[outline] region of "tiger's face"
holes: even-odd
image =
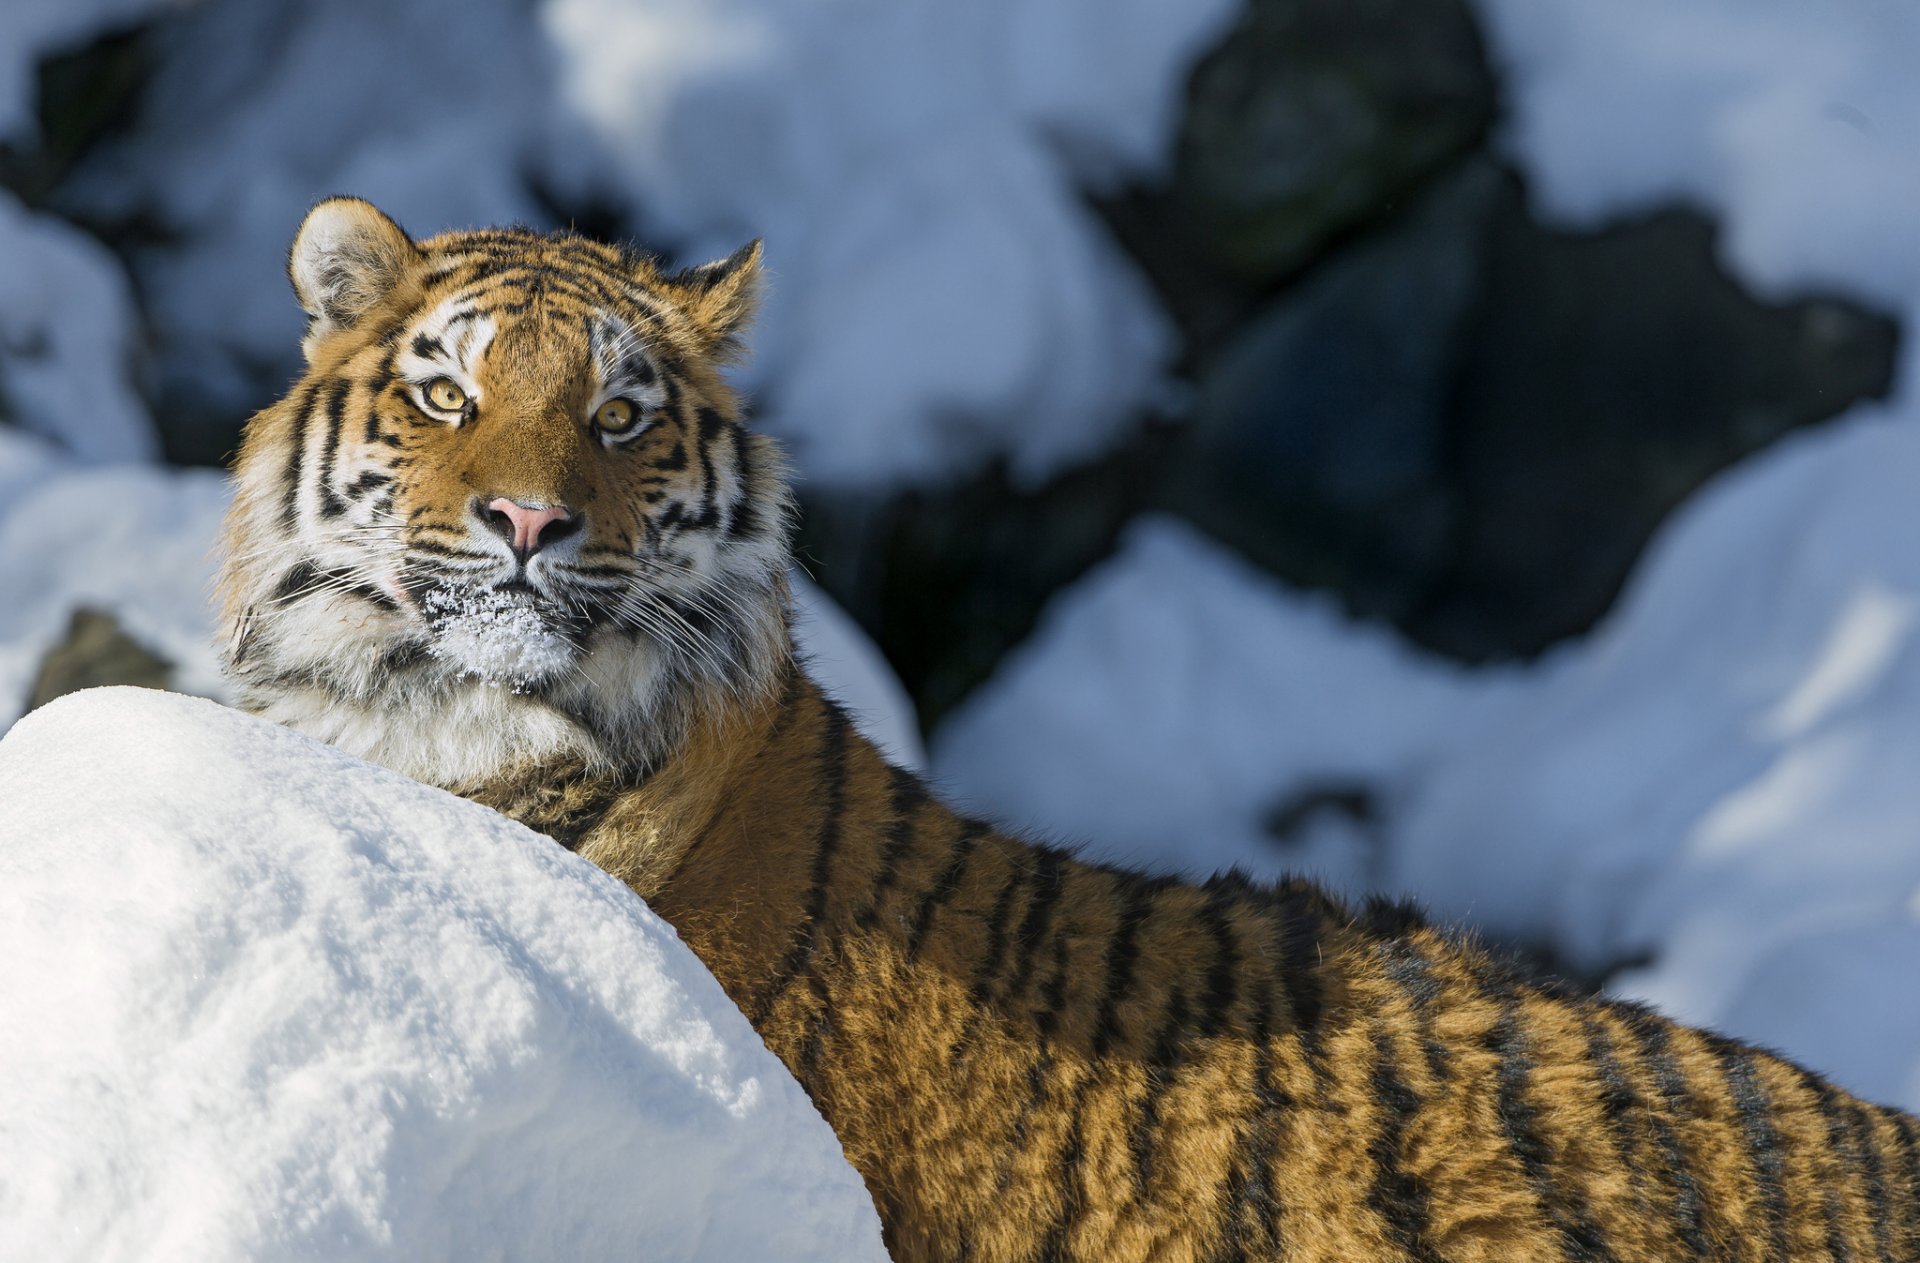
[[[250,421],[238,461],[223,571],[227,666],[246,706],[422,778],[448,785],[488,775],[514,760],[565,755],[631,764],[657,754],[711,690],[750,694],[782,658],[788,498],[776,450],[744,427],[720,370],[750,315],[760,259],[757,243],[720,262],[668,276],[643,257],[573,236],[514,229],[446,234],[417,243],[367,202],[335,198],[314,208],[296,236],[288,269],[309,321],[305,374],[286,397]]]

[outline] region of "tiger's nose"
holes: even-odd
[[[524,504],[507,497],[498,497],[483,506],[477,496],[472,503],[476,514],[487,527],[509,542],[515,553],[524,560],[543,548],[571,535],[579,528],[579,521],[564,506]]]

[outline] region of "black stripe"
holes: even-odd
[[[1539,1110],[1527,1097],[1533,1065],[1518,989],[1502,978],[1488,983],[1488,997],[1501,1005],[1501,1016],[1487,1037],[1487,1048],[1498,1060],[1496,1111],[1510,1147],[1520,1161],[1543,1211],[1560,1235],[1563,1256],[1584,1263],[1605,1263],[1613,1257],[1599,1226],[1590,1219],[1583,1194],[1566,1180],[1557,1178],[1550,1147],[1541,1132]]]
[[[1681,1241],[1696,1259],[1707,1257],[1710,1251],[1704,1225],[1704,1204],[1673,1125],[1673,1119],[1692,1113],[1690,1097],[1685,1078],[1668,1053],[1668,1030],[1665,1020],[1648,1011],[1624,1003],[1610,1006],[1635,1038],[1638,1053],[1652,1079],[1657,1099],[1648,1100],[1645,1117],[1661,1160],[1663,1171],[1674,1192],[1674,1211]]]
[[[1589,1057],[1600,1081],[1599,1101],[1606,1116],[1620,1161],[1636,1194],[1642,1192],[1641,1165],[1637,1157],[1637,1120],[1644,1108],[1639,1096],[1623,1072],[1614,1054],[1612,1041],[1601,1021],[1589,1013],[1583,1019]]]
[[[819,779],[823,786],[823,813],[816,840],[810,887],[801,924],[787,955],[773,974],[756,1005],[750,1021],[757,1029],[765,1022],[778,998],[809,962],[824,928],[833,856],[839,845],[846,787],[851,763],[847,756],[850,723],[843,709],[829,701],[825,703],[824,727],[819,758]]]
[[[754,501],[755,494],[751,448],[744,427],[737,424],[731,428],[737,492],[726,531],[728,537],[734,539],[744,538],[757,532],[759,525],[759,511]]]
[[[1852,1148],[1863,1175],[1863,1191],[1867,1200],[1871,1229],[1877,1257],[1883,1263],[1890,1263],[1894,1256],[1890,1252],[1889,1233],[1891,1210],[1884,1169],[1874,1129],[1862,1106],[1856,1102],[1848,1102],[1845,1111],[1852,1128],[1853,1142]]]
[[[1131,988],[1138,961],[1140,931],[1153,914],[1153,906],[1160,892],[1173,882],[1170,878],[1147,879],[1134,877],[1125,890],[1119,924],[1107,943],[1105,983],[1093,1029],[1091,1056],[1097,1061],[1107,1055],[1120,1035],[1119,1011]]]
[[[1399,1075],[1388,1030],[1383,1026],[1374,1031],[1375,1064],[1371,1079],[1372,1096],[1381,1113],[1380,1125],[1368,1150],[1376,1173],[1368,1193],[1367,1203],[1384,1221],[1388,1237],[1411,1258],[1424,1261],[1438,1259],[1429,1239],[1430,1226],[1428,1193],[1404,1168],[1401,1159],[1408,1129],[1422,1104],[1418,1096]]]
[[[1787,1207],[1784,1184],[1785,1174],[1780,1138],[1772,1123],[1772,1107],[1748,1051],[1733,1041],[1710,1037],[1721,1064],[1755,1174],[1755,1190],[1772,1258],[1787,1257]]]
[[[299,501],[304,465],[307,430],[315,403],[321,389],[321,383],[315,382],[306,386],[291,412],[288,458],[282,475],[285,483],[282,516],[284,526],[290,531],[297,529]]]
[[[289,569],[276,585],[268,599],[270,605],[284,604],[307,596],[320,594],[357,597],[386,610],[397,610],[397,604],[387,593],[355,577],[351,572],[340,570],[322,570],[310,561],[301,561]]]
[[[1278,1258],[1280,1207],[1276,1190],[1280,1120],[1292,1101],[1273,1084],[1273,995],[1270,981],[1257,992],[1251,1003],[1248,1037],[1253,1053],[1252,1107],[1245,1118],[1236,1147],[1226,1212],[1226,1238],[1221,1257],[1223,1263],[1247,1260],[1252,1249]]]
[[[1324,1007],[1324,994],[1320,974],[1326,926],[1319,892],[1295,883],[1289,883],[1272,893],[1272,906],[1275,913],[1280,970],[1295,1033],[1316,1076],[1323,1074],[1321,1019]]]
[[[1841,1168],[1839,1180],[1822,1181],[1823,1201],[1828,1233],[1827,1238],[1828,1251],[1834,1263],[1847,1263],[1853,1256],[1845,1237],[1839,1185],[1854,1174],[1847,1164],[1844,1128],[1835,1108],[1836,1102],[1831,1087],[1810,1072],[1801,1071],[1804,1086],[1813,1095],[1826,1127],[1828,1151]]]
[[[468,548],[451,547],[424,537],[423,532],[429,528],[416,528],[407,545],[410,552],[429,555],[453,560],[472,561],[493,561],[498,559],[492,554]],[[465,533],[447,530],[446,534],[462,539],[466,538]]]
[[[701,508],[691,524],[695,529],[710,530],[719,524],[720,510],[717,495],[717,474],[711,448],[723,431],[726,422],[716,410],[706,405],[698,409],[697,447],[703,472],[703,484]]]
[[[1906,1114],[1896,1111],[1886,1111],[1887,1117],[1894,1127],[1900,1156],[1901,1182],[1906,1191],[1907,1199],[1903,1223],[1902,1246],[1906,1257],[1920,1258],[1920,1137],[1916,1137],[1914,1120]]]
[[[1129,1132],[1129,1149],[1133,1159],[1137,1200],[1147,1201],[1152,1179],[1162,1100],[1166,1092],[1175,1084],[1184,1053],[1183,1038],[1187,1033],[1189,1014],[1186,996],[1176,987],[1169,996],[1165,1015],[1151,1048],[1141,1065],[1146,1079],[1145,1092]]]
[[[921,900],[906,944],[909,958],[918,956],[930,932],[933,919],[938,910],[952,900],[958,892],[966,868],[980,840],[988,831],[988,825],[978,820],[963,820],[953,841],[949,860]]]
[[[1441,996],[1442,984],[1432,971],[1431,962],[1411,938],[1402,936],[1384,939],[1377,949],[1386,975],[1408,998],[1412,1006],[1423,1052],[1429,1072],[1436,1081],[1444,1082],[1451,1078],[1451,1050],[1433,1034],[1431,1015],[1433,1004]]]
[[[1012,1156],[1023,1150],[1030,1135],[1031,1122],[1046,1096],[1047,1080],[1055,1061],[1052,1039],[1064,1002],[1067,977],[1068,937],[1061,935],[1055,937],[1052,950],[1053,976],[1042,996],[1042,1007],[1034,1016],[1035,1043],[1038,1050],[1027,1074],[1028,1106],[1016,1115],[1012,1140],[997,1172],[997,1188],[1004,1193],[1011,1184]]]
[[[391,484],[393,480],[390,475],[375,471],[364,471],[343,489],[349,498],[357,500],[373,490]]]
[[[411,348],[414,354],[423,358],[435,358],[444,354],[444,346],[439,340],[426,333],[422,332],[416,334],[411,342]]]
[[[338,517],[347,506],[333,487],[333,478],[344,420],[345,402],[351,388],[350,381],[342,380],[336,383],[327,400],[327,425],[318,474],[321,515],[326,518]]]
[[[1017,966],[1001,993],[1006,1002],[1016,1000],[1028,982],[1052,917],[1064,891],[1068,860],[1064,852],[1050,847],[1044,849],[1034,873],[1035,891],[1029,901],[1015,940],[1020,949]]]
[[[918,815],[930,796],[925,786],[913,773],[890,765],[890,823],[873,885],[856,923],[863,929],[872,930],[878,925],[880,908],[884,899],[898,880],[905,857],[917,838]]]
[[[992,905],[986,928],[987,944],[980,963],[975,970],[970,989],[976,1006],[983,1006],[991,993],[993,980],[997,977],[1009,946],[1012,914],[1015,897],[1028,880],[1029,873],[1016,862],[1008,864],[1009,875]]]
[[[1216,1038],[1223,1030],[1232,1007],[1238,998],[1241,961],[1239,947],[1229,912],[1239,901],[1224,890],[1211,890],[1200,916],[1214,939],[1214,957],[1208,972],[1196,1029],[1201,1038]]]

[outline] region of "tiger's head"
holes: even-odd
[[[761,262],[758,242],[716,263],[668,274],[646,257],[569,234],[513,229],[447,233],[417,242],[368,202],[337,197],[311,210],[291,246],[288,271],[308,321],[304,374],[285,397],[249,421],[237,461],[220,578],[226,666],[243,706],[421,779],[449,786],[483,780],[516,763],[571,757],[597,767],[643,768],[662,756],[717,696],[747,701],[767,689],[788,655],[785,621],[790,498],[772,441],[743,429],[737,401],[720,373],[752,313]]]

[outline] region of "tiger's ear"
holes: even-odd
[[[666,278],[675,289],[681,305],[704,336],[709,352],[723,359],[739,351],[739,339],[757,310],[762,279],[763,242],[757,238],[724,258],[684,270]]]
[[[337,196],[321,201],[306,214],[289,251],[288,273],[301,306],[311,318],[303,347],[309,360],[320,337],[349,326],[391,294],[421,256],[415,244],[395,222],[365,200]]]

